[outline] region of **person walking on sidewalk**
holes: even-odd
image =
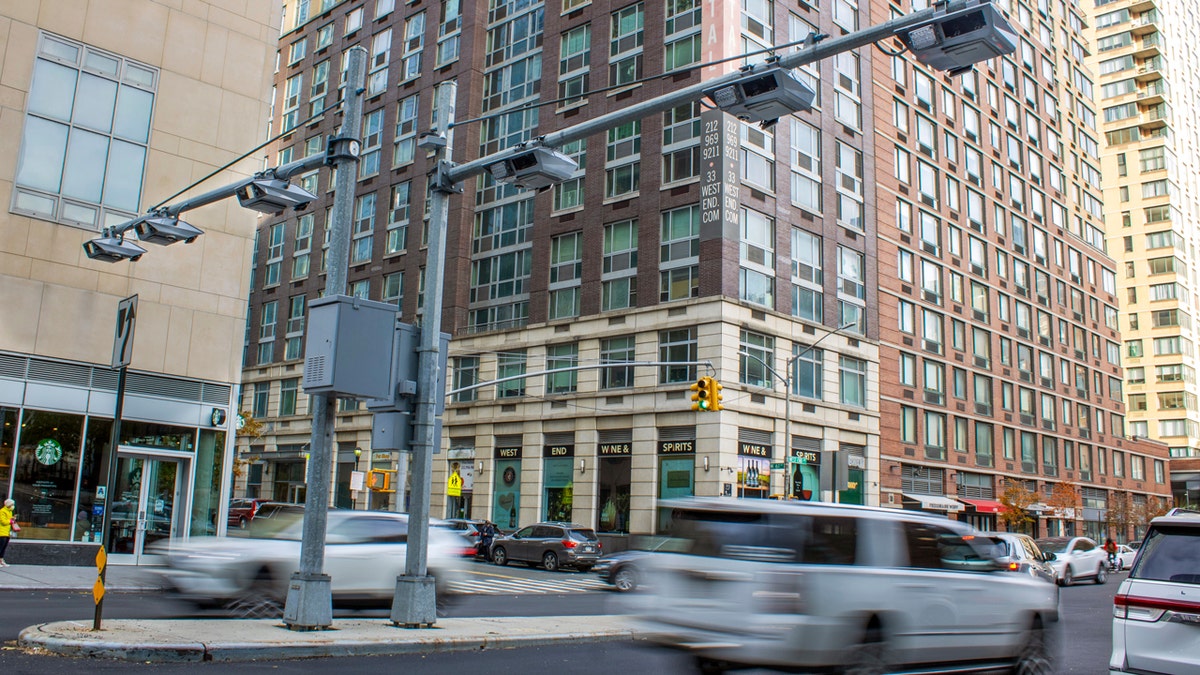
[[[9,567],[8,563],[3,559],[11,537],[14,532],[19,532],[20,528],[15,519],[14,511],[15,503],[13,499],[6,499],[2,508],[0,508],[0,567]]]

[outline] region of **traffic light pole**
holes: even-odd
[[[437,125],[425,139],[434,151],[438,168],[432,180],[429,238],[425,268],[424,315],[420,328],[416,405],[411,467],[413,491],[410,503],[405,573],[398,578],[390,617],[393,624],[407,628],[431,626],[436,622],[436,589],[434,579],[427,574],[428,535],[432,480],[432,456],[440,443],[437,420],[438,401],[445,398],[445,374],[440,372],[440,350],[449,195],[457,191],[454,185],[440,180],[445,165],[452,156],[454,122],[458,83],[452,80],[441,83],[436,90],[434,112]],[[403,484],[397,486],[398,501],[403,502]]]
[[[290,630],[321,630],[332,626],[332,599],[329,575],[323,573],[323,565],[333,457],[332,443],[336,412],[336,398],[324,393],[314,393],[310,398],[313,417],[299,568],[292,576],[287,591],[283,620]],[[344,153],[336,159],[336,176],[325,290],[326,297],[344,294],[347,281],[350,226],[357,173],[357,157]],[[339,138],[357,141],[361,134],[363,91],[365,79],[366,50],[359,45],[349,50],[345,111]]]

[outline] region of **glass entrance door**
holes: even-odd
[[[126,455],[118,455],[110,524],[109,552],[114,563],[139,564],[152,561],[155,556],[147,555],[148,543],[180,536],[183,532],[183,507],[184,463],[173,458]]]

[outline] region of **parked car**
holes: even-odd
[[[1125,570],[1131,568],[1138,552],[1129,545],[1120,544],[1117,550],[1117,566],[1118,570]]]
[[[297,518],[272,537],[202,538],[163,541],[153,546],[154,552],[166,556],[166,566],[159,571],[168,587],[182,597],[201,605],[225,606],[241,616],[280,617],[290,577],[298,568],[303,519]],[[389,607],[395,590],[396,579],[405,569],[409,516],[392,512],[333,510],[328,512],[324,570],[331,578],[331,591],[335,605]],[[436,580],[439,604],[449,599],[449,584],[463,575],[460,538],[441,527],[430,527],[428,568]]]
[[[1128,577],[1121,584],[1114,598],[1112,650],[1109,667],[1111,673],[1200,673],[1200,578],[1200,513],[1174,509],[1166,515],[1153,519]]]
[[[1006,532],[981,532],[979,536],[994,543],[996,547],[994,554],[997,559],[1006,565],[1009,570],[1023,574],[1052,583],[1057,583],[1057,576],[1050,562],[1055,556],[1040,550],[1034,539],[1026,534]]]
[[[662,502],[669,514],[668,535],[680,539],[679,552],[656,553],[651,559],[648,588],[652,589],[640,614],[638,630],[654,643],[692,653],[699,672],[712,673],[747,667],[783,668],[800,671],[871,672],[1017,668],[1016,672],[1052,672],[1053,642],[1059,623],[1058,588],[1029,576],[1008,573],[967,525],[918,512],[832,504],[695,498]]]
[[[572,567],[583,572],[591,570],[601,556],[602,545],[592,529],[578,524],[561,522],[542,522],[522,528],[509,535],[497,536],[492,547],[492,561],[498,565],[506,565],[511,561],[524,562],[532,566],[540,565],[549,572],[565,567]]]
[[[248,526],[255,516],[260,506],[269,500],[257,498],[242,498],[238,499],[233,499],[230,503],[228,518],[228,527],[235,528],[244,529]]]
[[[1035,540],[1042,552],[1052,553],[1055,557],[1050,562],[1057,576],[1059,585],[1070,586],[1077,580],[1091,578],[1097,585],[1107,582],[1107,553],[1091,539],[1086,537],[1053,537]]]
[[[484,521],[469,519],[447,519],[439,522],[439,524],[463,538],[465,545],[462,552],[463,557],[475,558],[479,553],[478,549]]]

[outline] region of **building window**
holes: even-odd
[[[406,19],[405,24],[404,45],[402,57],[403,67],[401,75],[401,81],[406,81],[416,78],[421,74],[425,27],[425,13],[421,12]]]
[[[310,97],[308,115],[310,119],[319,118],[324,111],[325,107],[325,97],[327,90],[330,61],[326,59],[314,65],[311,78],[310,89]]]
[[[368,65],[367,86],[367,96],[371,97],[382,93],[387,89],[388,79],[388,64],[390,60],[390,50],[392,39],[392,33],[390,28],[373,35],[371,49],[371,57]]]
[[[306,299],[304,295],[291,296],[289,312],[285,335],[285,360],[293,360],[303,357],[301,349],[305,324]]]
[[[859,74],[860,66],[860,56],[853,52],[844,52],[833,57],[835,81],[835,104],[834,115],[836,120],[845,125],[854,129],[861,129],[861,107]]]
[[[381,108],[365,114],[363,122],[363,142],[360,156],[359,173],[360,179],[379,174],[384,114],[384,110]]]
[[[296,414],[296,408],[297,394],[299,386],[299,378],[288,378],[281,381],[279,416],[290,416]]]
[[[606,157],[605,168],[606,183],[605,199],[611,199],[625,197],[636,193],[640,186],[640,156],[641,122],[635,120],[609,130],[607,136]]]
[[[742,329],[740,337],[739,382],[758,387],[773,388],[773,382],[769,370],[773,361],[774,338],[769,336]]]
[[[659,361],[676,365],[663,365],[659,367],[659,384],[665,384],[691,382],[696,379],[696,366],[682,364],[697,360],[697,341],[695,328],[684,328],[663,331],[659,331]]]
[[[699,205],[691,205],[662,213],[662,227],[660,237],[660,302],[666,302],[698,296],[699,274],[699,240],[700,210]]]
[[[793,289],[792,314],[801,318],[818,323],[823,322],[823,245],[821,237],[802,229],[793,227],[791,246],[791,265]]]
[[[268,407],[270,388],[270,382],[258,382],[254,384],[254,390],[251,415],[257,419],[262,419],[268,416]]]
[[[639,3],[613,13],[611,19],[611,28],[609,66],[609,77],[610,85],[617,86],[633,83],[642,77],[642,48],[644,36],[644,3]]]
[[[862,151],[838,140],[836,146],[836,185],[838,198],[837,213],[837,222],[858,230],[864,230],[863,213],[863,174]]]
[[[410,216],[411,182],[407,181],[391,187],[389,218],[385,250],[385,254],[394,254],[404,252],[407,248],[407,235]]]
[[[269,229],[269,241],[266,264],[264,270],[264,287],[274,286],[280,284],[280,269],[283,257],[284,243],[284,233],[285,223],[273,223]]]
[[[821,152],[821,135],[819,129],[792,116],[791,155],[791,198],[793,203],[811,213],[820,215],[822,211]]]
[[[637,303],[636,277],[638,257],[638,233],[636,220],[627,220],[605,225],[604,233],[601,296],[601,312],[635,307]]]
[[[417,125],[419,106],[419,94],[415,94],[401,100],[398,105],[393,164],[399,166],[410,163],[415,159]]]
[[[815,349],[797,344],[793,346],[794,369],[792,373],[792,393],[796,395],[819,400],[823,398],[823,371],[824,349]]]
[[[584,138],[561,146],[561,152],[576,161],[578,168],[571,178],[554,186],[554,211],[582,208],[584,204],[585,190],[586,142]]]
[[[635,340],[633,336],[622,336],[624,337],[602,339],[600,345],[600,358],[602,363],[630,362],[635,360]],[[611,366],[604,368],[601,372],[600,389],[609,389],[631,387],[634,383],[634,366]]]
[[[559,83],[558,97],[563,100],[561,105],[566,106],[582,101],[582,97],[589,91],[590,53],[591,31],[588,23],[563,33],[560,44]]]
[[[741,239],[740,244],[739,295],[740,299],[774,309],[774,268],[775,264],[774,245],[774,218],[755,210],[743,207],[741,211]]]
[[[561,345],[547,346],[546,371],[564,371],[562,372],[549,372],[546,376],[546,394],[572,393],[577,390],[577,370],[564,370],[578,365],[578,344],[573,343]]]
[[[526,354],[524,350],[519,351],[501,352],[497,355],[497,380],[526,374]],[[497,383],[497,399],[520,397],[525,395],[526,387],[526,380],[523,378]]]
[[[352,238],[351,259],[351,264],[361,264],[371,260],[373,249],[373,236],[376,204],[375,193],[368,193],[358,197]]]
[[[442,0],[435,66],[439,68],[458,59],[460,52],[460,38],[462,22],[461,15],[461,0]]]
[[[839,383],[840,387],[840,403],[860,407],[866,407],[866,395],[867,361],[843,355],[840,359]]]
[[[775,192],[775,147],[774,134],[760,127],[742,123],[740,127],[740,155],[741,175],[742,181],[767,192]]]
[[[551,242],[549,281],[548,291],[549,297],[549,320],[563,319],[578,316],[580,312],[581,272],[582,268],[582,233],[576,232],[554,237]]]
[[[63,38],[42,33],[33,67],[12,198],[12,211],[53,221],[98,229],[111,221],[132,218],[140,209],[150,127],[158,79],[158,70]]]
[[[479,380],[479,373],[480,361],[478,356],[464,356],[454,358],[453,376],[454,380],[453,385],[454,391],[477,384]],[[470,402],[477,400],[478,389],[470,389],[466,391],[460,391],[453,396],[453,401],[457,403]]]
[[[699,176],[700,154],[700,104],[696,101],[675,107],[663,113],[663,171],[662,180],[664,184],[679,182]]]
[[[291,279],[295,280],[302,279],[308,276],[310,269],[311,246],[313,227],[315,217],[312,213],[299,216],[297,220]]]
[[[862,253],[846,247],[839,246],[838,275],[839,327],[849,325],[848,330],[861,334],[866,334],[866,300],[865,257]]]
[[[701,5],[699,0],[666,0],[666,10],[664,71],[669,71],[696,63],[700,61],[701,25]]]

